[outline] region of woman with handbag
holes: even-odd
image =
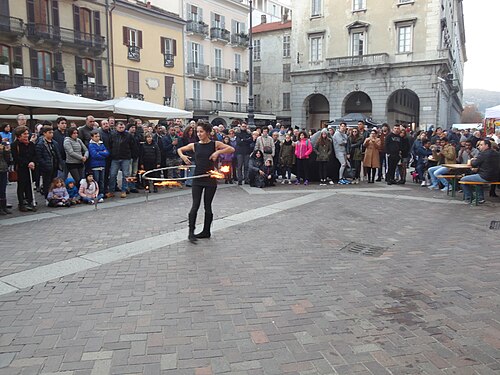
[[[10,154],[10,146],[9,141],[2,140],[0,144],[0,216],[1,216],[13,213],[7,209],[6,190],[7,185],[8,181],[9,172]]]
[[[17,173],[17,193],[19,208],[20,212],[37,211],[34,202],[31,172],[32,174],[35,168],[35,144],[30,141],[28,128],[25,126],[17,126],[14,132],[16,139],[13,143],[11,149],[12,156],[14,160],[15,170]]]
[[[87,148],[83,142],[78,137],[78,129],[75,127],[71,127],[68,131],[68,135],[65,139],[63,144],[66,155],[66,164],[68,171],[77,183],[77,187],[79,187],[79,183],[84,177],[84,164],[89,157],[89,153]]]
[[[380,154],[382,149],[381,140],[378,136],[378,132],[374,129],[370,132],[370,136],[364,141],[365,153],[364,159],[363,161],[364,165],[367,169],[368,183],[375,183],[375,178],[376,172],[381,166],[380,158]]]

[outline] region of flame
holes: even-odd
[[[138,170],[138,172],[137,173],[141,175],[145,173],[147,171],[143,170]]]
[[[221,172],[226,173],[230,172],[230,168],[227,164],[226,166],[222,166],[221,168]]]
[[[208,171],[208,175],[209,174],[211,178],[222,179],[226,178],[225,177],[225,175],[217,170],[210,170],[212,171]]]
[[[127,177],[125,180],[128,182],[136,182],[137,180],[137,178],[135,177]]]
[[[190,167],[186,165],[182,165],[177,168],[180,170],[186,170],[190,169]]]
[[[182,186],[179,182],[175,181],[162,181],[160,182],[156,182],[155,181],[154,186],[165,187],[180,187]]]

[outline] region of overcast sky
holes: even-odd
[[[466,34],[466,47],[468,60],[465,65],[464,88],[472,88],[485,89],[493,91],[500,91],[500,35],[497,28],[498,20],[500,13],[500,0],[463,0]]]

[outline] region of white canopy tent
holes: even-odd
[[[97,114],[104,111],[107,112],[113,111],[113,107],[106,103],[82,97],[44,89],[36,87],[23,86],[17,88],[0,91],[0,111],[3,115],[14,114],[24,112],[23,109],[27,109],[30,115],[37,114],[55,114],[82,115]]]
[[[113,113],[154,119],[171,118],[192,118],[192,112],[187,111],[149,102],[131,98],[118,98],[102,102],[104,103],[113,106]]]
[[[485,118],[488,119],[500,119],[500,105],[497,106],[488,108],[485,111]]]

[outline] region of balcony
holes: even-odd
[[[189,20],[186,26],[186,29],[187,33],[197,35],[203,38],[207,37],[208,35],[208,25],[201,21],[197,21]]]
[[[351,56],[336,58],[331,58],[327,59],[327,68],[334,69],[347,70],[378,65],[383,65],[389,63],[389,55],[386,53],[381,53],[379,54],[375,54],[355,56]]]
[[[52,25],[33,23],[27,23],[27,34],[28,38],[38,43],[45,42],[55,44],[61,44],[78,49],[79,52],[90,52],[94,54],[101,54],[106,48],[106,42],[105,37],[98,35],[77,31],[70,29],[52,26]]]
[[[140,60],[140,48],[136,46],[128,46],[128,51],[127,58],[130,60],[139,62]]]
[[[75,93],[84,97],[97,100],[107,100],[109,97],[107,90],[107,86],[99,85],[97,84],[83,83],[81,84],[75,84]]]
[[[242,72],[238,70],[239,71],[235,70],[231,72],[231,79],[232,83],[240,85],[246,85],[248,82],[248,76],[246,72]]]
[[[174,67],[174,60],[175,56],[172,54],[164,54],[164,66],[167,67]]]
[[[38,87],[49,90],[65,93],[67,92],[66,85],[66,81],[58,81],[41,79],[28,77],[18,76],[0,75],[0,90],[4,90],[18,87],[23,86],[27,86]]]
[[[136,93],[128,92],[126,93],[126,97],[127,97],[144,101],[144,95],[140,93]]]
[[[230,33],[228,30],[221,28],[216,27],[212,27],[210,30],[210,37],[211,39],[216,41],[220,41],[224,43],[229,43],[230,39]]]
[[[215,80],[226,82],[230,79],[230,69],[228,69],[220,67],[211,67],[211,78]]]
[[[208,77],[209,73],[209,66],[207,65],[197,63],[193,62],[191,62],[187,64],[187,74],[190,76],[203,79]]]
[[[200,99],[190,98],[186,99],[185,110],[189,111],[193,111],[200,112],[207,114],[213,114],[217,111],[225,111],[238,112],[245,108],[241,103],[233,102],[227,102],[215,100],[204,100]]]
[[[240,33],[242,34],[235,34],[231,35],[231,42],[232,46],[236,47],[245,48],[245,49],[248,48],[249,44],[249,39],[247,34]]]
[[[18,18],[0,15],[0,35],[3,35],[16,38],[21,37],[24,33],[24,25],[23,20]]]

